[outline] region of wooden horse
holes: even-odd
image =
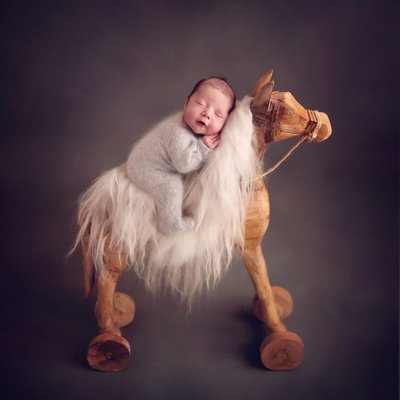
[[[253,194],[246,210],[244,233],[244,243],[241,249],[241,255],[248,270],[256,291],[253,303],[253,311],[258,318],[263,321],[270,333],[261,344],[260,352],[263,365],[272,370],[290,370],[302,363],[304,356],[304,347],[301,339],[297,334],[288,331],[282,321],[291,314],[293,303],[288,291],[279,287],[271,287],[268,276],[266,263],[262,251],[261,243],[268,226],[270,213],[269,196],[260,171]],[[106,252],[102,255],[105,267],[98,275],[98,295],[95,312],[101,334],[92,339],[88,346],[87,361],[93,369],[104,371],[117,371],[125,368],[129,360],[131,351],[129,342],[121,335],[121,328],[133,321],[135,313],[135,304],[132,298],[126,294],[115,291],[118,279],[127,266],[126,257],[113,249],[112,245],[105,245]],[[331,126],[327,115],[313,110],[307,110],[298,103],[289,92],[279,92],[273,91],[272,71],[269,71],[260,78],[255,86],[250,108],[255,129],[257,147],[253,150],[262,161],[267,144],[297,136],[310,141],[323,141],[331,135]],[[90,232],[87,228],[81,240],[83,255],[85,296],[89,294],[94,284],[95,278],[94,261],[87,248]]]

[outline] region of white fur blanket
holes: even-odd
[[[245,97],[231,114],[224,128],[220,145],[214,150],[201,171],[188,175],[185,179],[184,213],[195,216],[196,225],[194,230],[165,236],[157,230],[154,204],[149,195],[139,189],[126,177],[124,164],[101,175],[81,197],[79,211],[80,230],[76,240],[76,246],[86,232],[90,232],[88,251],[93,259],[97,272],[101,272],[105,267],[104,257],[106,246],[126,258],[128,264],[145,282],[148,288],[153,291],[166,287],[179,294],[190,303],[194,295],[198,293],[205,287],[209,288],[215,284],[231,263],[235,246],[241,247],[243,243],[245,210],[252,191],[254,179],[259,167],[253,146],[254,130],[250,108],[251,97]]]

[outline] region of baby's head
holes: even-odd
[[[229,116],[230,112],[234,109],[236,101],[236,97],[232,88],[224,78],[216,77],[211,77],[202,80],[197,83],[185,101],[183,119],[186,124],[191,128],[194,133],[202,135],[211,135],[219,133],[222,129]]]

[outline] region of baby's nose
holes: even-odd
[[[206,108],[207,109],[204,109],[202,114],[204,114],[202,115],[208,118],[210,118],[210,110]]]

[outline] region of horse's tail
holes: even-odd
[[[148,195],[134,186],[126,176],[125,164],[104,173],[98,178],[93,183],[80,198],[78,216],[78,220],[80,228],[71,253],[81,244],[83,256],[84,280],[84,292],[87,296],[93,287],[96,273],[101,273],[107,267],[110,255],[116,255],[130,266],[135,266],[135,270],[141,270],[143,265],[147,245],[150,240],[154,240],[156,230],[155,219],[154,203]]]

